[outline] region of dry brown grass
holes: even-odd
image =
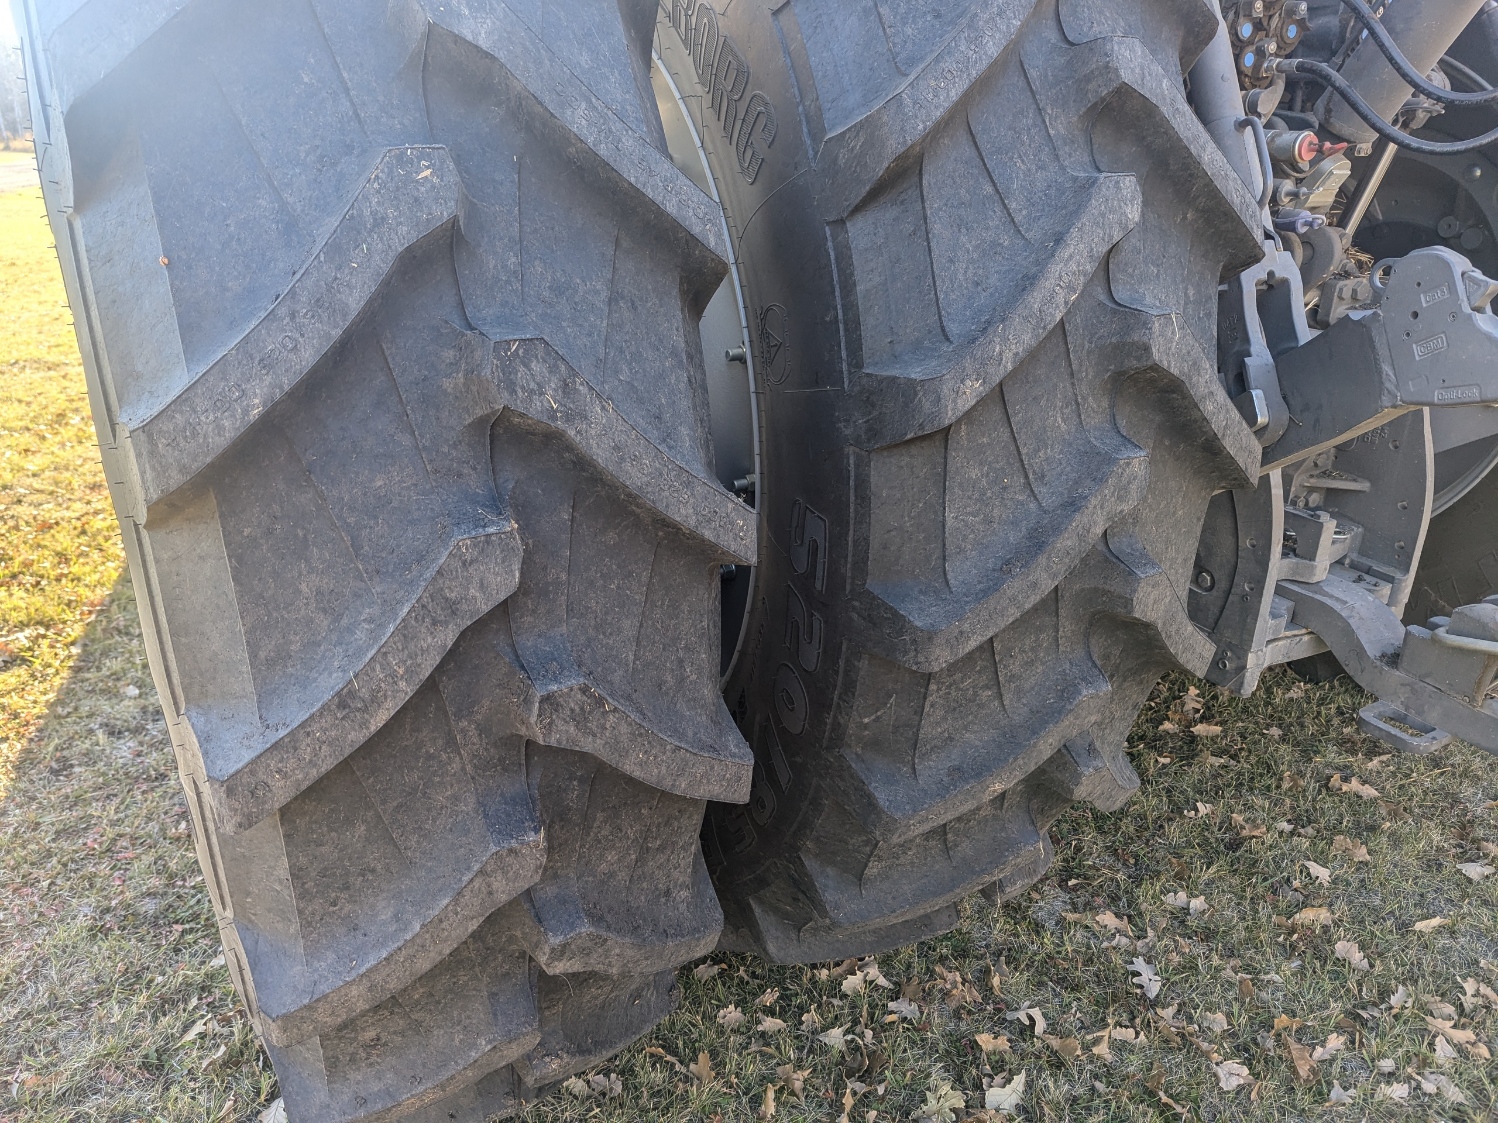
[[[731,956],[707,979],[683,969],[681,1007],[651,1035],[598,1071],[620,1077],[621,1095],[561,1093],[530,1108],[530,1120],[752,1120],[777,1083],[776,1120],[911,1120],[943,1085],[959,1119],[982,1108],[984,1079],[1026,1075],[1024,1119],[1174,1119],[1165,1096],[1193,1118],[1492,1118],[1498,1068],[1462,1044],[1441,1058],[1427,1015],[1449,1004],[1455,1031],[1498,1049],[1498,1014],[1477,988],[1498,986],[1498,876],[1474,882],[1457,870],[1498,841],[1498,783],[1490,757],[1459,747],[1433,760],[1388,756],[1351,725],[1361,695],[1351,686],[1305,687],[1280,670],[1247,702],[1204,691],[1204,721],[1223,727],[1215,738],[1159,730],[1189,683],[1172,678],[1156,694],[1131,739],[1144,790],[1117,815],[1077,808],[1056,825],[1057,866],[1039,886],[1000,910],[975,897],[955,933],[878,958],[891,990],[867,981],[859,994],[836,965],[782,968]],[[275,1094],[274,1080],[227,982],[191,847],[167,738],[154,700],[85,415],[80,374],[35,193],[0,196],[0,506],[0,637],[14,636],[0,685],[0,849],[0,1121],[251,1120]],[[1291,1048],[1322,1046],[1336,1033],[1346,1044],[1298,1080]],[[1082,1052],[1070,1060],[1011,1013],[1037,1006],[1057,1044],[1078,1039]],[[1137,956],[1155,968],[1162,990],[1151,1002],[1133,985],[1127,965]],[[1252,1082],[1224,1091],[1212,1055],[1246,1067]],[[1108,1027],[1143,1031],[1144,1043],[1113,1040],[1107,1057],[1090,1052]],[[1328,780],[1347,773],[1374,787],[1378,799],[1330,790]],[[1356,941],[1372,969],[1360,972],[1334,954],[1338,941]],[[1366,844],[1367,862],[1333,850],[1337,834]],[[984,1057],[977,1035],[1007,1036],[1009,1049]],[[905,994],[917,1016],[890,1021],[889,1002]],[[705,1052],[714,1075],[704,1084],[684,1070]],[[1355,1098],[1347,1107],[1325,1107],[1334,1080]],[[1195,915],[1164,900],[1178,891],[1203,902]],[[1326,926],[1295,926],[1306,909],[1328,909]],[[748,1016],[738,1028],[718,1020],[731,1005]],[[1451,923],[1421,934],[1412,925],[1439,915]],[[841,1050],[818,1035],[846,1026]],[[1412,1001],[1395,1011],[1388,1001],[1402,985]],[[1319,885],[1305,861],[1329,870],[1330,885]],[[786,1022],[786,1029],[759,1030],[760,1014]],[[1279,1016],[1305,1023],[1275,1033]]]

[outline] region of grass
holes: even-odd
[[[591,1075],[614,1097],[584,1081],[528,1109],[527,1120],[749,1120],[764,1112],[773,1086],[776,1120],[908,1120],[941,1101],[956,1119],[982,1116],[985,1081],[1007,1087],[1024,1074],[1023,1119],[1494,1118],[1498,1067],[1480,1053],[1497,1047],[1498,876],[1473,882],[1457,866],[1486,861],[1498,836],[1498,780],[1489,757],[1459,745],[1432,759],[1389,756],[1352,725],[1363,696],[1347,683],[1310,687],[1276,670],[1253,699],[1236,700],[1172,677],[1156,692],[1130,739],[1143,790],[1121,813],[1074,809],[1055,826],[1056,867],[1038,886],[999,910],[974,897],[955,933],[858,964],[780,967],[720,956],[681,971],[681,1006],[657,1030]],[[192,851],[167,739],[153,696],[88,424],[77,359],[37,195],[29,191],[0,198],[0,562],[0,747],[0,1122],[253,1120],[276,1096],[274,1079],[227,981]],[[1152,1000],[1137,985],[1136,959],[1160,985]],[[1448,1050],[1427,1016],[1451,1023]],[[1356,942],[1366,970],[1337,955]],[[1353,1098],[1347,1106],[1327,1106],[1334,1085]],[[1414,925],[1439,916],[1448,922],[1422,933]],[[1311,1069],[1309,1050],[1333,1046]]]

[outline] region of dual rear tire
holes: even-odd
[[[290,0],[250,13],[221,0],[117,6],[103,29],[91,8],[29,0],[21,7],[42,179],[80,335],[99,438],[228,964],[276,1067],[292,1120],[475,1119],[506,1110],[632,1041],[670,1008],[674,968],[722,944],[788,962],[866,953],[950,928],[964,894],[1019,892],[1049,864],[1048,826],[1072,799],[1116,809],[1139,783],[1123,752],[1130,722],[1163,669],[1204,670],[1213,650],[1184,612],[1198,530],[1212,492],[1250,484],[1259,453],[1215,373],[1217,285],[1258,256],[1257,208],[1188,107],[1181,79],[1217,25],[1202,0],[1045,0],[1032,8],[827,0],[717,11],[707,0],[349,4]],[[754,477],[735,493],[700,320],[721,285],[740,292]],[[667,145],[662,90],[694,135],[691,152]]]

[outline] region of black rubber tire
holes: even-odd
[[[1409,623],[1423,624],[1433,616],[1448,616],[1459,605],[1476,603],[1498,592],[1498,472],[1489,473],[1452,506],[1431,520],[1404,619]]]
[[[726,272],[720,211],[669,162],[648,79],[654,0],[580,0],[567,6],[458,0],[341,4],[332,0],[87,4],[25,0],[23,25],[42,180],[82,346],[104,462],[230,971],[273,1058],[291,1120],[478,1119],[603,1058],[651,1026],[673,1002],[672,968],[713,948],[722,922],[698,843],[705,801],[747,798],[753,761],[719,694],[719,568],[756,558],[754,513],[714,480],[697,318]]]
[[[1042,0],[1031,10],[1001,4],[850,0],[709,9],[706,0],[665,0],[656,45],[690,108],[720,188],[759,341],[756,358],[764,466],[759,483],[761,558],[745,642],[725,694],[757,757],[751,805],[709,810],[709,860],[728,918],[724,944],[795,962],[870,952],[952,927],[960,897],[986,887],[1007,898],[1037,879],[1052,858],[1046,829],[1071,799],[1116,809],[1139,783],[1123,752],[1130,723],[1162,671],[1177,664],[1202,673],[1214,653],[1183,607],[1206,503],[1216,488],[1252,486],[1260,452],[1216,375],[1218,282],[1261,256],[1257,207],[1189,108],[1181,79],[1217,26],[1205,0]]]

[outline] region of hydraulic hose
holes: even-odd
[[[1333,68],[1323,63],[1302,59],[1278,59],[1271,65],[1272,70],[1288,74],[1308,74],[1323,82],[1343,100],[1346,104],[1375,134],[1408,151],[1429,155],[1453,155],[1474,151],[1498,140],[1498,128],[1473,138],[1449,142],[1428,141],[1413,137],[1384,120],[1372,106],[1360,95],[1355,87]],[[1341,135],[1347,136],[1345,129],[1338,128]]]
[[[1440,60],[1443,66],[1455,67],[1463,76],[1481,83],[1478,87],[1479,92],[1465,93],[1447,90],[1431,82],[1410,63],[1383,24],[1363,0],[1341,0],[1367,32],[1369,38],[1377,47],[1400,77],[1418,93],[1437,102],[1452,105],[1482,105],[1498,101],[1498,90],[1491,87],[1466,66],[1444,57]]]

